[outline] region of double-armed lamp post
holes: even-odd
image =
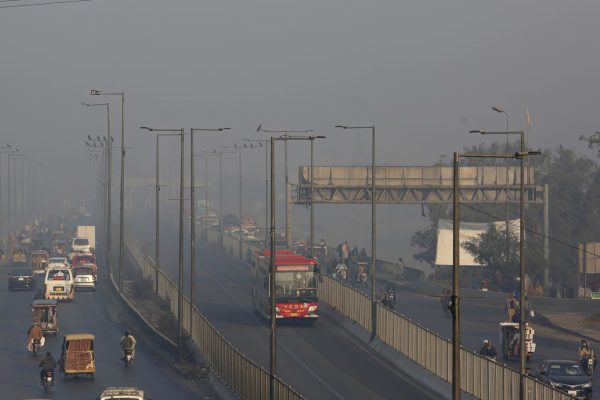
[[[194,132],[198,132],[207,134],[210,133],[223,133],[221,132],[231,129],[229,128],[191,128],[190,131],[190,237],[190,269],[191,273],[190,280],[190,333],[192,332],[193,324],[193,308],[195,300],[195,290],[196,268],[195,264],[196,260],[196,252],[195,215],[195,189],[194,166]],[[206,199],[205,207],[208,208],[208,199]],[[207,182],[205,182],[205,186],[207,186]],[[204,222],[206,225],[206,220]]]
[[[525,168],[524,161],[525,157],[535,155],[541,155],[540,151],[525,150],[525,135],[523,131],[490,132],[483,130],[472,130],[468,133],[478,133],[484,135],[520,135],[520,151],[516,153],[514,157],[520,160],[520,197],[519,236],[520,292],[519,307],[520,315],[519,328],[521,333],[520,338],[519,352],[520,358],[520,400],[525,399],[526,356],[527,356],[526,345],[526,305],[525,296],[526,292],[525,271],[525,249],[524,234],[525,224],[524,219],[525,197]]]
[[[177,309],[178,331],[177,337],[178,357],[180,361],[183,357],[183,282],[184,278],[183,267],[184,262],[183,257],[183,250],[184,220],[183,216],[184,210],[184,129],[158,129],[147,127],[139,127],[152,132],[164,132],[168,134],[176,135],[180,135],[180,167],[179,210],[179,241],[178,270],[178,305]],[[158,260],[155,260],[155,264],[157,264]]]
[[[292,237],[291,230],[291,215],[289,203],[289,186],[288,163],[288,146],[287,141],[289,137],[289,134],[293,134],[310,133],[314,131],[312,129],[304,130],[268,130],[262,129],[262,125],[259,125],[257,129],[257,133],[280,134],[277,140],[284,140],[284,163],[285,185],[286,210],[285,235],[287,247],[290,248],[292,243],[291,242]]]
[[[276,231],[275,204],[276,197],[275,194],[275,141],[284,140],[286,144],[288,140],[310,140],[311,144],[315,139],[322,139],[326,136],[294,136],[287,135],[279,137],[271,137],[270,140],[270,204],[270,254],[269,273],[270,277],[269,284],[270,314],[270,360],[269,364],[270,382],[269,391],[270,395],[269,400],[275,400],[275,378],[277,374],[276,369],[276,297],[276,268],[275,261],[276,247],[275,243]],[[260,125],[258,130],[260,131]]]

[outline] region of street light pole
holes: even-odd
[[[375,138],[375,126],[350,126],[336,125],[337,128],[353,130],[370,129],[372,134],[371,175],[371,257],[371,302],[372,306],[371,311],[371,321],[372,325],[371,332],[371,341],[375,339],[377,331],[377,310],[376,287],[376,185],[375,181],[376,177]]]
[[[222,158],[223,154],[234,153],[227,151],[218,151],[215,149],[213,149],[212,154],[218,156],[219,160],[219,244],[221,248],[223,245],[223,222],[222,201]]]
[[[2,171],[1,173],[2,167],[2,159],[1,154],[5,152],[4,151],[0,151],[0,238],[3,238],[4,230],[4,226],[5,226],[3,214],[2,203]],[[10,145],[6,144],[8,145],[2,146],[0,146],[0,149],[10,149]]]
[[[519,238],[519,256],[520,294],[519,303],[520,319],[519,323],[520,337],[519,351],[520,361],[520,399],[524,400],[526,395],[526,385],[525,381],[526,373],[526,358],[527,354],[526,345],[526,303],[525,296],[526,292],[525,281],[525,258],[524,235],[525,223],[524,218],[525,196],[524,187],[525,183],[524,158],[533,155],[540,155],[541,151],[529,151],[525,149],[525,136],[523,131],[490,132],[482,130],[473,130],[469,133],[479,133],[485,135],[504,134],[508,135],[511,134],[520,135],[520,151],[514,156],[520,160],[520,205]]]
[[[190,131],[190,209],[191,207],[190,214],[190,261],[191,259],[190,268],[190,334],[192,331],[193,311],[193,307],[195,300],[196,262],[196,257],[195,208],[195,194],[194,161],[194,144],[193,140],[194,136],[194,132],[202,132],[206,133],[211,132],[221,132],[225,130],[229,130],[229,128],[217,128],[213,129],[207,128],[191,128]],[[207,198],[206,209],[208,206],[208,200]],[[204,186],[207,186],[206,181]]]
[[[111,135],[110,116],[110,103],[106,102],[107,103],[80,103],[87,107],[106,106],[107,124],[107,136],[106,140],[107,152],[107,187],[106,200],[107,204],[106,239],[105,249],[106,253],[106,259],[108,271],[112,272],[112,216],[111,212],[112,196],[112,147],[113,139]]]
[[[275,254],[276,249],[275,244],[275,193],[274,182],[275,172],[274,174],[275,156],[274,145],[276,138],[270,137],[271,168],[270,173],[271,184],[270,219],[270,263],[269,267],[270,271],[269,292],[270,304],[270,362],[269,367],[270,376],[269,395],[269,400],[275,400],[275,396],[276,356],[276,303],[275,298],[276,288],[275,281],[276,277]]]
[[[177,338],[177,359],[182,361],[183,355],[183,279],[184,281],[183,272],[183,251],[184,221],[183,215],[184,211],[184,129],[157,129],[146,127],[139,127],[152,132],[171,132],[171,134],[180,136],[180,173],[179,208],[179,240],[178,275],[178,293],[177,316],[178,323]]]
[[[119,243],[119,267],[118,286],[120,291],[123,292],[124,251],[124,197],[125,157],[126,153],[125,148],[125,137],[124,133],[125,121],[124,107],[125,101],[125,92],[103,92],[99,90],[91,90],[89,95],[116,95],[121,97],[121,168],[120,173],[121,177],[120,188],[120,219],[119,230],[120,234]]]
[[[265,151],[265,220],[264,229],[265,233],[263,247],[265,250],[269,241],[269,232],[268,228],[269,224],[269,210],[268,206],[269,202],[269,159],[269,149],[268,144],[270,141],[270,139],[243,139],[244,141],[253,142],[258,142],[260,147],[262,147],[264,143]]]
[[[274,145],[276,140],[283,140],[287,142],[289,140],[311,140],[325,138],[325,136],[293,136],[288,135],[279,137],[270,137],[270,152],[271,156],[270,165],[270,236],[270,257],[269,274],[270,278],[269,285],[270,313],[270,394],[269,400],[274,400],[275,396],[276,356],[276,289],[275,291],[276,283],[277,269],[275,263],[276,250],[275,237],[276,237],[275,204],[276,199],[275,194],[275,147]]]
[[[290,136],[289,133],[306,133],[313,132],[313,129],[305,130],[268,130],[262,129],[262,125],[258,125],[257,132],[270,133],[283,134],[277,140],[284,140],[284,147],[285,145],[284,154],[284,161],[285,185],[286,211],[285,232],[286,242],[287,248],[291,248],[291,213],[289,209],[289,189],[288,166],[288,150],[287,141]]]

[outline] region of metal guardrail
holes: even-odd
[[[376,335],[381,341],[427,370],[448,382],[452,382],[452,342],[421,326],[403,315],[378,304]],[[461,389],[466,393],[483,400],[511,400],[519,397],[519,372],[502,364],[490,360],[464,348],[461,348]],[[328,276],[324,276],[319,285],[319,295],[321,300],[327,303],[346,316],[369,331],[371,327],[371,300],[366,294]],[[530,377],[526,378],[527,396],[525,400],[566,400],[574,398]]]
[[[421,326],[405,316],[378,304],[377,309],[377,336],[384,343],[439,377],[448,382],[452,381],[452,342]],[[483,400],[511,400],[519,398],[519,372],[502,364],[490,360],[462,347],[461,352],[461,389],[466,393]],[[318,298],[367,330],[371,331],[371,299],[366,294],[327,275],[323,275],[318,285]],[[526,377],[526,400],[569,400],[575,398],[531,377]],[[224,235],[223,240],[223,247],[233,255],[238,255],[239,239]],[[212,243],[218,243],[218,233],[209,231],[208,239]],[[243,246],[243,254],[256,249],[244,241]]]
[[[183,305],[183,316],[182,320],[183,328],[190,336],[217,377],[240,399],[257,400],[269,400],[269,388],[270,376],[268,372],[243,354],[229,342],[223,336],[197,308],[193,305],[192,321],[190,321],[190,300],[184,296]],[[156,271],[154,261],[148,256],[144,254],[138,242],[126,232],[125,244],[141,271],[144,278],[152,281],[154,285]],[[173,314],[177,316],[178,288],[159,268],[158,288],[160,297],[169,303]],[[277,376],[275,382],[275,399],[280,400],[301,400],[305,398]]]

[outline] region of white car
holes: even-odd
[[[98,398],[98,400],[113,400],[111,399],[120,400],[150,400],[149,398],[145,397],[144,392],[140,389],[132,387],[126,387],[122,388],[116,387],[111,387],[113,388],[108,388],[103,391]]]
[[[61,267],[50,268],[46,271],[44,283],[45,291],[45,299],[68,300],[73,300],[75,295],[73,274],[71,269],[62,265]]]
[[[94,264],[83,264],[78,266],[73,269],[75,289],[88,289],[95,290],[96,284],[96,276],[94,273]]]
[[[91,251],[91,246],[89,241],[88,238],[74,238],[72,241],[72,246],[71,244],[72,251],[76,253],[79,252],[86,253],[90,253]]]
[[[70,263],[66,257],[51,257],[53,258],[49,258],[46,269],[55,268],[66,267],[70,267]]]

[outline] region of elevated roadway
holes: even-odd
[[[278,323],[278,375],[309,399],[396,399],[401,392],[404,398],[426,399],[433,398],[426,390],[408,378],[405,374],[377,355],[334,321],[323,309],[320,318],[313,326],[300,323]],[[222,334],[245,354],[268,370],[269,360],[269,333],[268,324],[252,307],[251,292],[254,276],[248,265],[237,261],[225,252],[198,241],[197,272],[198,306]],[[161,245],[162,265],[174,279],[177,275],[177,232],[164,226]],[[139,233],[140,242],[153,243],[153,232]],[[189,269],[186,259],[186,276]]]

